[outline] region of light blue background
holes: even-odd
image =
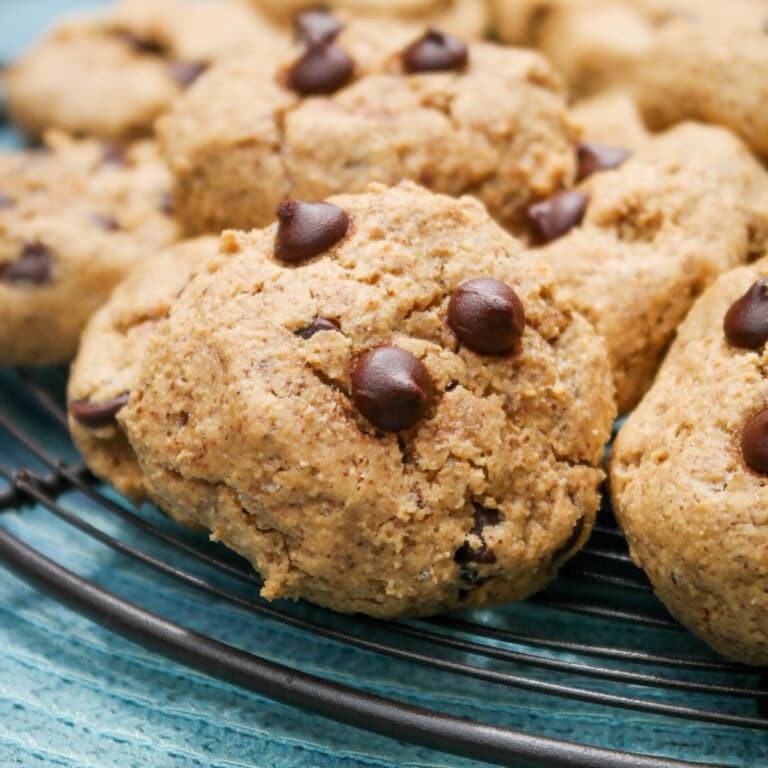
[[[190,671],[142,649],[85,620],[0,569],[0,765],[176,768],[254,766],[353,768],[360,766],[460,767],[478,764],[367,734],[258,697]],[[484,721],[555,737],[704,761],[722,760],[732,765],[768,766],[767,735],[579,704],[471,682],[357,652],[259,620],[181,588],[75,533],[39,508],[4,514],[4,525],[72,569],[173,620],[297,668],[409,702]],[[526,606],[516,606],[485,616],[505,625],[608,644],[646,647],[664,652],[703,653],[701,645],[683,632],[640,630]],[[51,0],[0,0],[0,57],[8,61],[47,25],[54,13],[80,3]],[[53,452],[74,456],[65,433],[40,419],[11,373],[0,371],[0,410],[24,421]],[[142,542],[129,527],[98,513],[82,498],[71,496],[64,503],[122,540]],[[0,431],[0,462],[18,466],[30,460]],[[591,682],[592,687],[664,700],[659,691],[623,688]],[[688,703],[734,708],[732,702],[687,698]],[[746,700],[737,711],[755,715],[755,703]],[[145,511],[158,525],[170,525],[158,513]],[[63,374],[52,374],[61,387]],[[6,131],[2,141],[14,141]]]

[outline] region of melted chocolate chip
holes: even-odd
[[[528,208],[528,217],[539,240],[546,243],[556,239],[565,234],[571,229],[581,223],[589,202],[589,197],[583,192],[575,190],[561,192]]]
[[[295,332],[295,335],[303,339],[307,340],[311,338],[315,335],[322,332],[331,331],[335,332],[339,331],[339,327],[335,322],[318,316],[310,325]]]
[[[752,418],[746,425],[742,433],[741,444],[742,453],[747,466],[757,472],[768,476],[768,410],[764,410]]]
[[[123,166],[126,165],[126,150],[125,146],[114,142],[105,142],[102,146],[102,151],[101,160],[102,164],[107,165]]]
[[[525,311],[519,298],[512,288],[500,281],[490,278],[479,278],[462,283],[454,292],[448,306],[448,323],[462,344],[477,353],[488,355],[504,355],[518,350],[526,325]]]
[[[203,73],[207,68],[208,64],[204,62],[182,61],[178,60],[170,63],[169,66],[172,76],[181,87],[186,88],[193,84]]]
[[[286,81],[287,87],[303,96],[330,94],[334,93],[344,86],[351,80],[354,70],[354,63],[350,56],[342,49],[329,43],[319,43],[311,46],[288,70]]]
[[[294,27],[298,40],[310,46],[319,43],[332,43],[344,27],[329,11],[319,8],[307,10],[296,15],[294,19]]]
[[[613,169],[618,167],[626,161],[631,154],[629,150],[597,143],[585,143],[580,144],[578,148],[578,168],[577,179],[580,181],[597,172]]]
[[[583,531],[585,523],[585,518],[583,515],[576,523],[569,537],[565,543],[555,551],[552,557],[553,562],[560,560],[566,556],[571,554],[572,550],[579,540]]]
[[[127,404],[129,397],[128,392],[103,402],[94,403],[87,400],[82,400],[71,402],[69,408],[71,414],[75,420],[85,427],[96,429],[111,426],[116,423],[115,418],[118,412]]]
[[[430,29],[420,38],[406,48],[401,54],[404,70],[409,73],[446,71],[459,70],[465,68],[468,62],[468,50],[466,45],[461,39],[434,29]]]
[[[107,232],[113,232],[118,231],[120,227],[117,221],[112,216],[99,214],[93,214],[91,217],[91,221],[99,228]]]
[[[735,302],[726,313],[724,321],[724,330],[727,340],[732,346],[748,349],[761,349],[768,340],[768,279],[760,279],[751,286],[746,293]]]
[[[345,237],[349,227],[349,218],[346,212],[338,206],[326,202],[312,203],[296,201],[285,201],[279,207],[277,213],[279,224],[276,238],[275,255],[278,259],[290,263],[299,263],[325,252]]]
[[[0,193],[0,209],[6,209],[14,207],[16,203],[14,199],[7,195]]]
[[[0,265],[0,280],[13,284],[20,283],[30,283],[36,285],[42,285],[51,281],[53,261],[52,253],[47,246],[39,242],[32,242],[24,245],[17,261]]]
[[[157,56],[163,56],[166,52],[166,47],[157,40],[150,37],[143,37],[127,30],[120,30],[115,34],[133,49],[135,53]]]
[[[466,565],[471,563],[482,564],[492,564],[496,562],[495,554],[488,548],[483,536],[483,532],[486,527],[499,524],[501,520],[501,516],[498,510],[485,508],[475,503],[474,526],[468,533],[480,539],[481,543],[479,547],[473,547],[467,540],[456,552],[453,559],[460,565]],[[474,581],[463,574],[462,570],[462,578],[469,581]]]
[[[361,354],[353,360],[350,371],[352,397],[360,413],[375,426],[387,432],[396,432],[413,427],[428,411],[433,401],[434,392],[432,379],[425,365],[410,353],[397,347],[379,347]]]

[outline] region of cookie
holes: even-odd
[[[187,0],[122,0],[105,14],[81,17],[60,25],[3,74],[8,109],[14,121],[33,137],[53,127],[77,134],[117,139],[133,138],[151,133],[153,122],[211,63],[231,55],[256,51],[271,57],[288,47],[288,37],[237,0],[194,2]]]
[[[521,245],[497,226],[475,198],[454,199],[405,183],[391,190],[375,184],[365,194],[336,196],[326,203],[286,202],[279,210],[279,224],[249,233],[225,232],[220,255],[201,267],[151,338],[127,404],[116,416],[136,454],[153,498],[178,521],[208,528],[216,538],[248,558],[264,577],[263,597],[304,598],[338,610],[384,617],[428,613],[522,598],[542,587],[588,537],[599,502],[600,462],[615,411],[605,347],[586,320],[556,299],[549,272],[523,254]]]
[[[682,326],[652,389],[619,432],[611,461],[611,486],[616,514],[630,544],[633,560],[647,572],[657,594],[676,618],[725,656],[747,664],[768,666],[768,526],[768,394],[766,341],[768,337],[768,258],[735,270],[721,277],[698,301]]]
[[[158,124],[159,136],[175,178],[179,214],[189,234],[230,228],[247,229],[268,224],[282,199],[321,200],[334,193],[363,191],[371,181],[393,184],[407,178],[439,192],[457,195],[470,192],[480,198],[500,223],[512,228],[521,226],[527,204],[573,183],[577,132],[569,118],[559,81],[540,55],[484,43],[469,44],[434,31],[415,39],[411,28],[396,25],[384,36],[377,25],[354,21],[337,34],[335,41],[297,51],[291,60],[282,62],[258,56],[223,63],[202,77]]]
[[[218,237],[203,237],[178,243],[141,261],[115,290],[107,303],[94,314],[82,335],[77,357],[72,366],[68,386],[69,420],[70,431],[81,454],[94,474],[116,487],[118,491],[136,500],[144,499],[143,478],[134,454],[114,416],[124,404],[138,374],[139,366],[152,334],[160,321],[168,315],[170,307],[197,266],[218,251]]]
[[[321,6],[347,18],[392,19],[421,26],[433,25],[452,33],[471,38],[479,38],[486,32],[488,25],[488,11],[484,0],[331,0]],[[308,0],[251,0],[255,7],[268,14],[279,23],[289,24],[298,13],[317,8],[318,4]]]
[[[74,141],[55,135],[50,137],[48,151],[8,153],[0,157],[0,365],[66,363],[75,353],[80,332],[91,314],[107,299],[112,289],[140,258],[175,240],[179,231],[168,207],[170,178],[153,142],[140,142],[132,146],[119,147],[94,141]]]
[[[541,238],[550,241],[535,250],[534,257],[552,266],[563,292],[607,340],[621,412],[631,410],[651,384],[669,342],[697,296],[720,274],[761,254],[768,239],[768,175],[739,139],[725,129],[686,123],[648,142],[633,155],[614,167],[600,171],[600,153],[583,156],[593,170],[566,201],[556,197],[531,209]],[[623,155],[608,154],[614,165]]]
[[[583,141],[590,143],[594,142],[635,151],[641,148],[650,137],[635,101],[629,94],[623,91],[606,91],[601,94],[577,101],[571,107],[572,118],[581,130]]]

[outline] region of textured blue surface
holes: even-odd
[[[360,766],[412,766],[457,768],[477,764],[354,730],[258,697],[166,661],[83,619],[0,569],[0,765],[176,768],[254,766],[353,768]],[[756,768],[768,765],[768,749],[765,734],[608,709],[491,686],[368,655],[264,621],[184,589],[71,530],[42,509],[32,508],[3,516],[3,525],[71,569],[177,622],[299,669],[418,705],[544,735],[631,750]],[[479,618],[494,624],[595,642],[675,653],[702,653],[701,644],[684,632],[644,630],[523,605],[480,614]],[[36,35],[54,13],[75,3],[49,0],[0,0],[0,57],[8,59]],[[74,450],[62,429],[41,417],[11,372],[0,370],[0,411],[24,423],[54,454],[74,459]],[[140,539],[130,527],[102,514],[87,500],[74,494],[64,499],[65,505],[109,533],[168,559],[168,554]],[[34,463],[15,442],[0,432],[0,463],[23,467]],[[660,692],[585,681],[594,689],[674,701]],[[716,709],[727,704],[712,696],[692,702]],[[143,513],[160,526],[172,525],[149,507]],[[754,716],[756,703],[746,699],[736,710]],[[299,606],[291,610],[312,615],[315,609]],[[49,374],[62,387],[63,371]],[[539,677],[557,681],[555,673],[541,673]],[[11,144],[15,139],[6,131],[1,140]]]

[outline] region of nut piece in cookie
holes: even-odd
[[[476,606],[522,598],[543,587],[589,536],[599,502],[600,462],[615,411],[605,346],[586,320],[557,298],[548,271],[523,253],[522,245],[496,225],[475,198],[448,198],[406,183],[391,189],[374,184],[365,194],[332,197],[327,204],[346,216],[351,226],[309,258],[289,263],[277,257],[274,246],[282,223],[248,233],[225,232],[220,254],[197,272],[149,341],[130,389],[129,404],[116,415],[140,463],[150,495],[174,518],[210,529],[212,536],[246,556],[265,578],[264,597],[304,598],[341,611],[387,616],[427,614],[460,606]],[[308,216],[302,225],[302,242],[319,242],[327,233],[325,216]]]
[[[768,257],[751,266],[738,268],[720,277],[697,301],[680,329],[654,384],[618,435],[611,460],[611,485],[616,515],[628,539],[635,562],[647,572],[656,592],[676,618],[724,655],[741,662],[763,666],[768,665],[768,493],[768,351],[766,347],[768,316],[760,311],[768,268]]]

